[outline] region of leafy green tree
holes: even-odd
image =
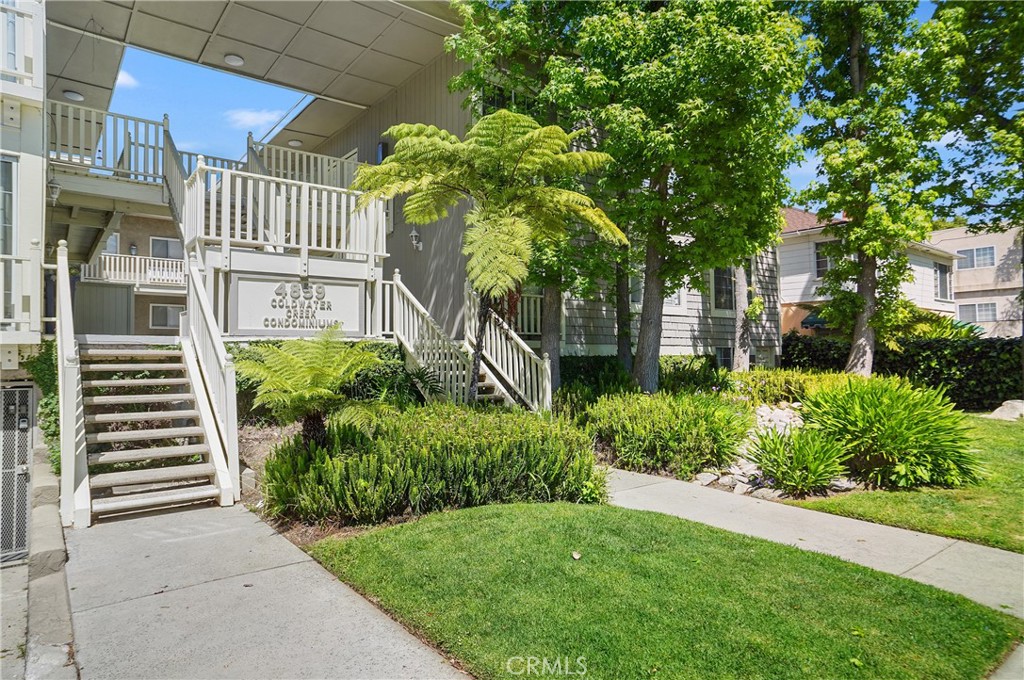
[[[348,415],[354,422],[364,419],[354,411],[359,407],[346,403],[349,399],[341,393],[342,388],[352,383],[360,373],[379,364],[380,360],[376,354],[363,346],[342,340],[337,325],[322,330],[312,339],[289,339],[279,345],[265,344],[254,347],[259,358],[241,360],[235,365],[238,374],[257,383],[254,405],[268,407],[282,423],[302,419],[302,436],[305,444],[326,445],[326,414],[343,407],[355,409]]]
[[[803,82],[804,64],[799,45],[799,23],[770,2],[670,1],[660,3],[610,2],[580,22],[574,54],[551,57],[546,64],[550,79],[543,95],[559,109],[578,116],[578,123],[592,122],[600,132],[593,142],[616,160],[601,181],[607,196],[624,198],[607,209],[615,223],[628,226],[629,241],[643,254],[643,299],[633,376],[646,392],[657,389],[664,298],[685,283],[703,288],[703,273],[714,267],[732,267],[772,243],[781,226],[780,207],[789,190],[783,173],[797,152],[789,133],[796,120],[789,100]]]
[[[830,247],[836,263],[818,290],[831,298],[824,311],[827,319],[855,318],[851,349],[845,370],[868,376],[872,369],[877,329],[899,324],[905,311],[899,286],[912,275],[905,253],[908,243],[925,239],[932,227],[937,182],[942,165],[936,144],[949,126],[942,108],[924,105],[939,101],[955,82],[955,64],[932,60],[931,55],[948,49],[957,36],[935,21],[920,26],[913,18],[917,0],[863,3],[835,0],[794,3],[816,60],[800,96],[807,115],[812,119],[803,132],[807,148],[818,155],[820,181],[813,182],[802,194],[803,202],[820,206],[819,215],[845,214],[846,220],[826,227],[825,232],[836,239]]]
[[[563,186],[568,180],[599,171],[611,160],[607,153],[568,150],[579,133],[569,134],[557,125],[542,127],[530,117],[503,109],[480,119],[462,139],[447,131],[424,124],[399,124],[384,133],[395,140],[394,153],[377,166],[361,165],[352,188],[362,191],[361,206],[374,199],[389,199],[407,193],[403,216],[412,224],[429,224],[447,216],[448,209],[466,199],[471,202],[464,239],[468,279],[480,298],[472,376],[479,375],[483,340],[493,301],[518,289],[527,276],[535,243],[564,238],[570,220],[588,224],[600,237],[617,242],[626,241],[621,232],[587,195]],[[476,399],[476,380],[470,380],[470,401]]]

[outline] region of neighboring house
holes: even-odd
[[[953,287],[956,304],[956,319],[981,327],[988,337],[1014,337],[1022,334],[1022,306],[1021,301],[1022,283],[1022,229],[1018,227],[1002,233],[970,234],[965,226],[934,231],[929,240],[934,246],[957,253],[958,258],[953,273]]]
[[[817,292],[823,277],[833,265],[821,247],[832,239],[823,232],[826,226],[842,223],[842,219],[827,221],[821,220],[813,213],[793,208],[784,208],[785,224],[782,235],[782,242],[778,248],[782,326],[783,334],[793,330],[806,334],[827,331],[826,322],[808,309],[828,299]],[[906,252],[912,271],[912,278],[903,284],[902,289],[905,296],[918,307],[952,316],[955,310],[952,276],[955,254],[931,244],[913,242]]]

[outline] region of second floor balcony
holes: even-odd
[[[185,260],[178,259],[102,253],[95,262],[81,265],[80,277],[82,281],[114,284],[133,284],[138,292],[165,293],[185,293]]]

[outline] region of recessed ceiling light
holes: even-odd
[[[85,100],[85,96],[78,92],[71,89],[62,91],[63,96],[68,100],[76,102],[81,102]]]
[[[245,64],[244,58],[236,54],[226,54],[224,58],[225,63],[232,66],[239,67]]]
[[[301,147],[303,143],[301,140],[297,139],[292,139],[287,142],[290,147]]]

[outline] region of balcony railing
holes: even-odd
[[[30,0],[19,0],[13,4],[0,3],[0,80],[17,85],[38,90],[40,95],[45,88],[44,57],[45,44],[44,39],[44,18],[42,2]]]
[[[185,289],[185,263],[183,259],[176,259],[149,257],[103,253],[95,263],[82,265],[81,270],[81,280],[95,282],[133,284],[138,286],[176,288]]]
[[[38,240],[34,240],[26,256],[0,255],[0,332],[38,333],[41,329],[41,321],[40,296],[32,293],[41,289],[42,284],[41,267],[41,253]]]
[[[140,182],[163,183],[164,123],[53,101],[49,101],[48,108],[50,117],[49,154],[51,161],[87,167],[91,173]]]

